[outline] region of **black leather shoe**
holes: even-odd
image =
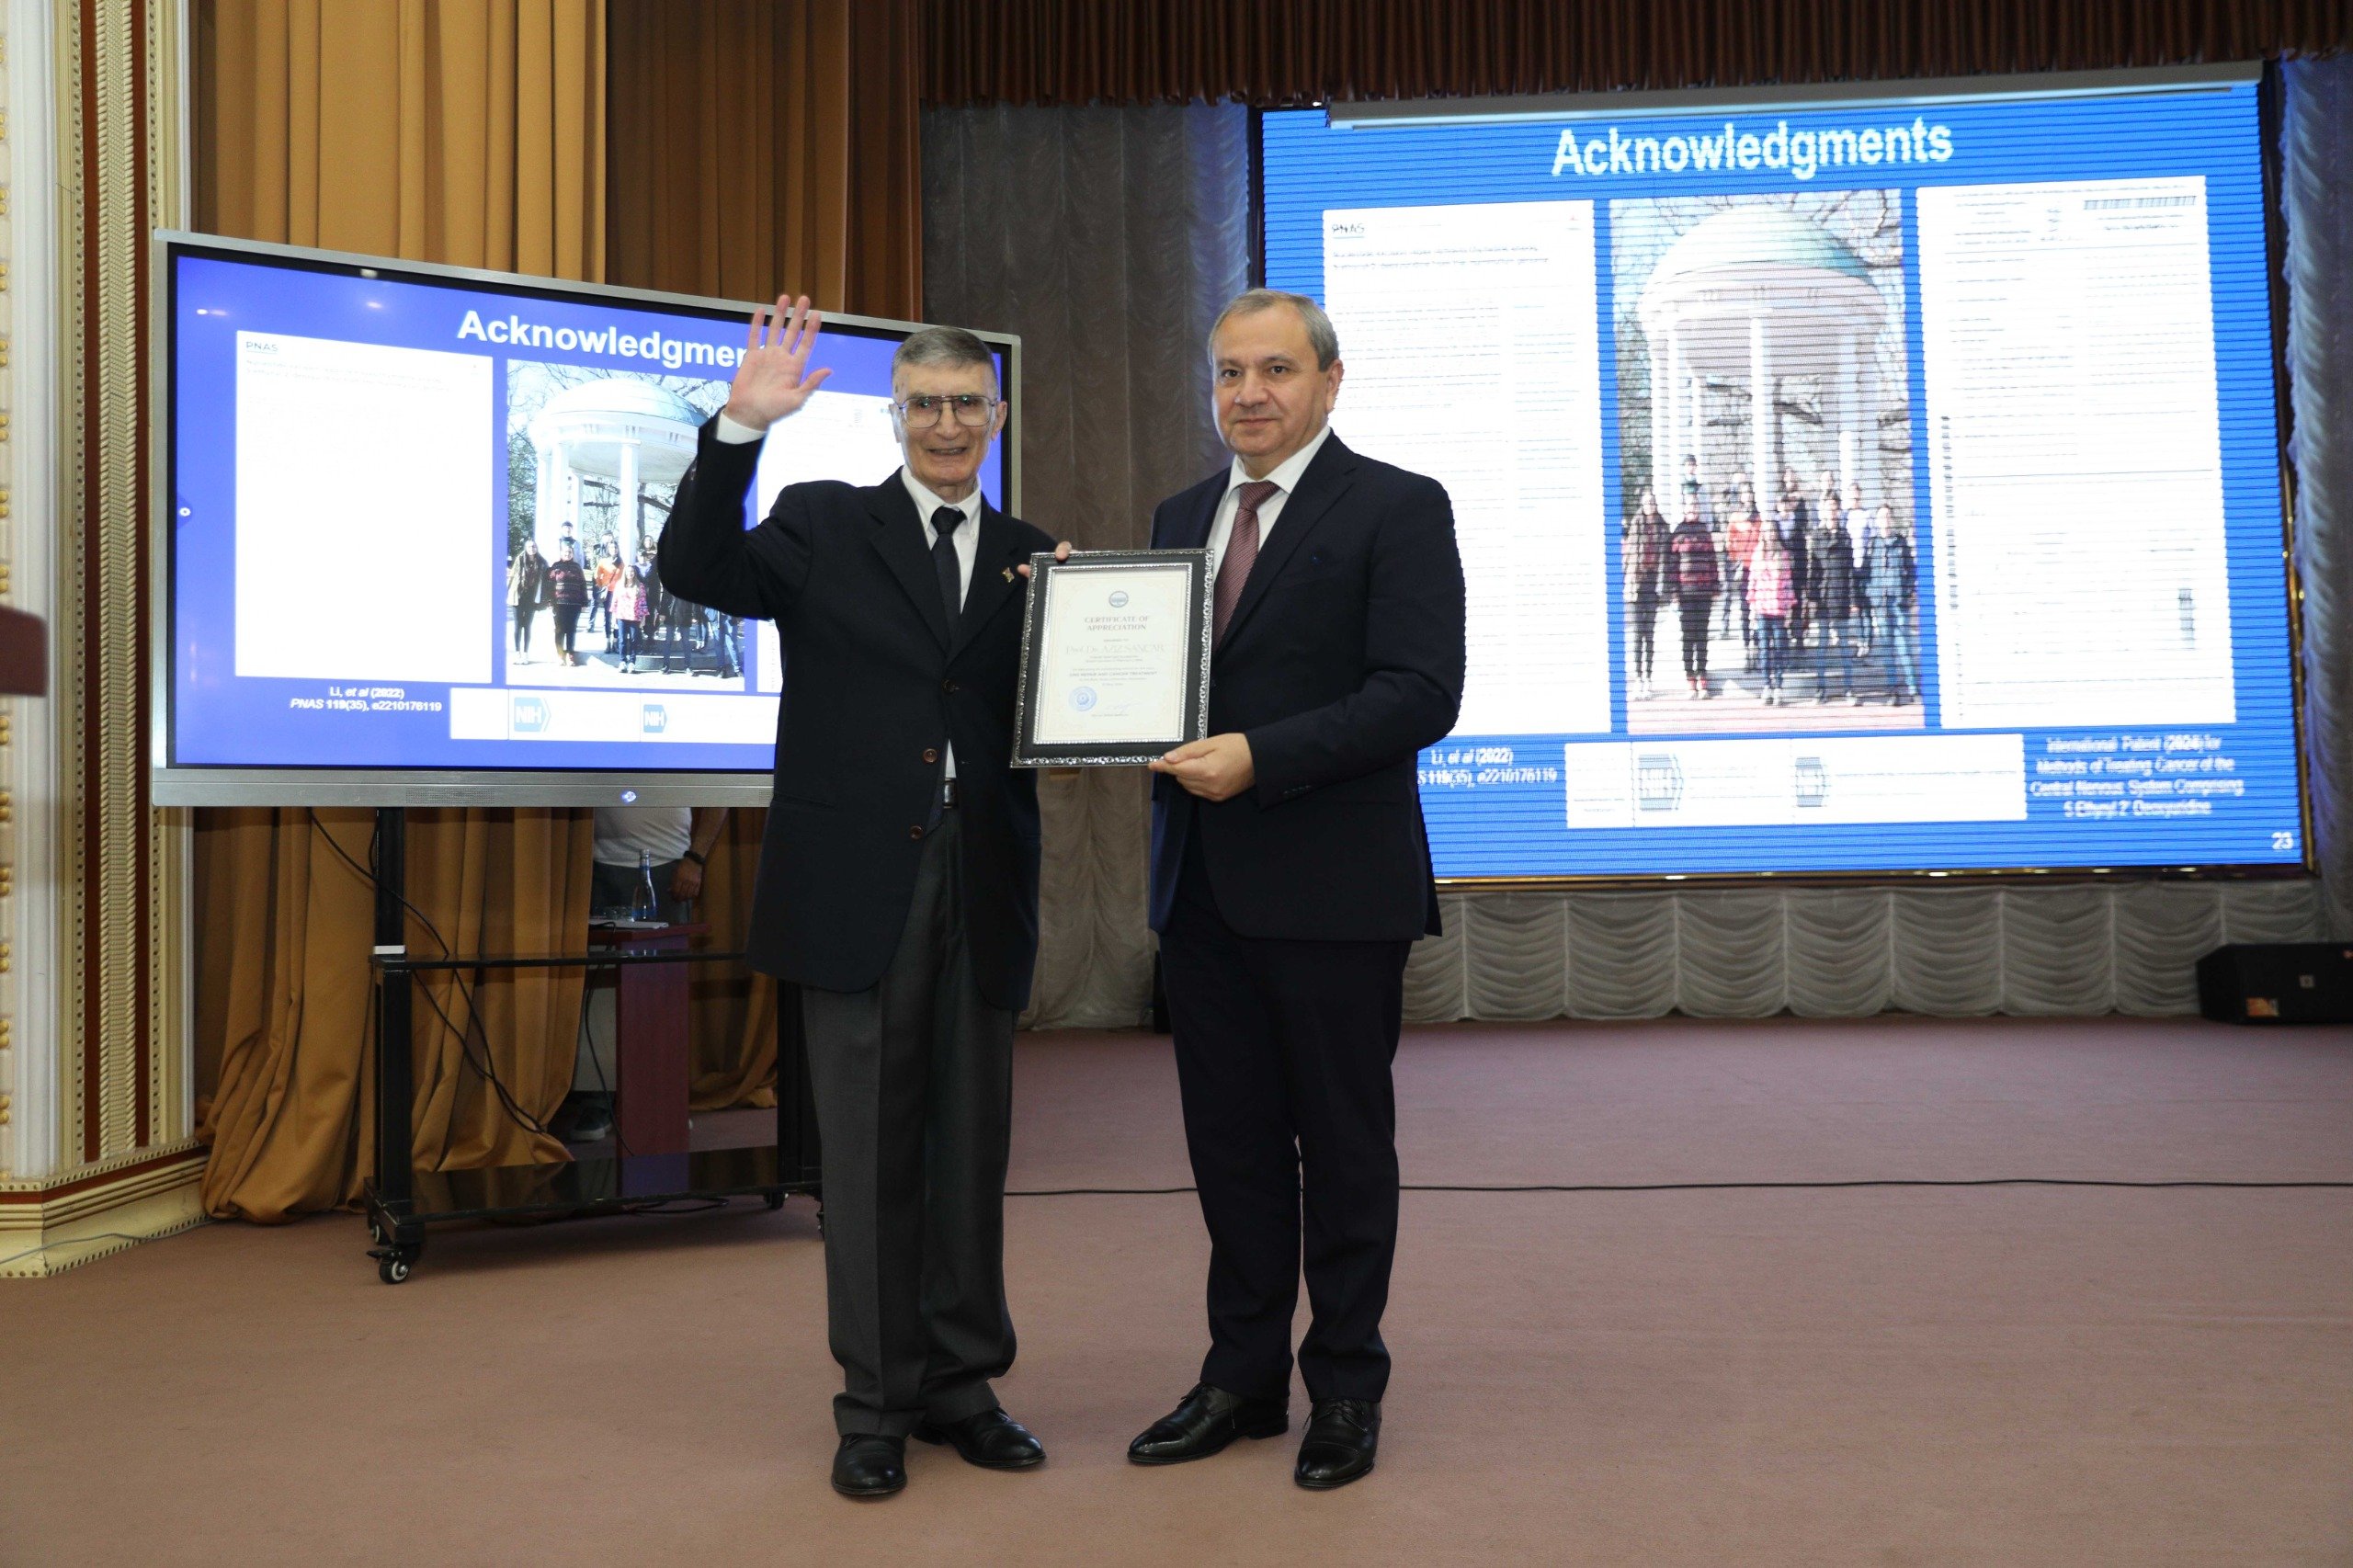
[[[1204,1383],[1196,1385],[1170,1415],[1161,1419],[1132,1441],[1128,1451],[1131,1462],[1148,1465],[1177,1463],[1207,1457],[1222,1450],[1240,1436],[1264,1439],[1288,1431],[1287,1400],[1244,1398]]]
[[[1381,1418],[1380,1403],[1345,1399],[1314,1401],[1308,1427],[1302,1444],[1295,1471],[1296,1483],[1308,1489],[1331,1489],[1345,1485],[1370,1472],[1374,1465]]]
[[[1041,1442],[999,1407],[952,1423],[918,1425],[913,1435],[918,1439],[932,1445],[951,1444],[966,1461],[980,1467],[1001,1470],[1024,1470],[1042,1463],[1046,1456]]]
[[[833,1462],[831,1483],[836,1492],[854,1498],[878,1498],[897,1493],[905,1486],[904,1438],[866,1434],[844,1435]]]

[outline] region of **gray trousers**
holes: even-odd
[[[890,966],[876,986],[852,994],[801,987],[807,1053],[820,1134],[831,1351],[844,1370],[845,1390],[834,1401],[839,1433],[904,1436],[923,1421],[953,1422],[997,1406],[990,1381],[1008,1369],[1017,1348],[1003,1287],[1003,1197],[1009,1146],[1013,1013],[987,1006],[977,991],[964,930],[958,812],[950,810],[926,838],[906,923]]]

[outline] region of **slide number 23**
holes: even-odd
[[[2292,831],[2276,831],[2271,835],[2271,846],[2274,851],[2293,851],[2297,846],[2297,835]]]

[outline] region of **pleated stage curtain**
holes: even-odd
[[[2353,47],[2353,10],[2339,0],[2246,0],[2234,4],[2154,0],[924,0],[926,106],[1135,104],[1237,101],[1265,107],[1352,99],[1602,91],[2083,70],[2264,58]]]
[[[196,16],[196,169],[199,220],[210,233],[591,281],[604,278],[604,11],[597,0],[200,0]]]
[[[2301,738],[2307,760],[2311,838],[2324,871],[2326,928],[2333,934],[2353,933],[2353,54],[2291,63],[2284,68],[2281,199],[2287,221],[2287,363],[2291,403],[2286,435],[2294,472],[2293,560],[2302,594]]]
[[[1801,1015],[2184,1013],[2194,1010],[2194,960],[2224,941],[2296,941],[2353,931],[2353,738],[2346,725],[2353,646],[2353,58],[2287,65],[2285,185],[2295,454],[2300,475],[2294,537],[2303,594],[2302,692],[2318,881],[1621,891],[1452,891],[1444,895],[1447,934],[1417,944],[1408,971],[1407,1012],[1415,1019]],[[928,306],[932,313],[1024,334],[1026,508],[1034,522],[1092,545],[1139,542],[1153,503],[1216,466],[1201,342],[1217,295],[1239,286],[1247,160],[1233,154],[1246,112],[1237,108],[926,109],[924,140]],[[1149,1002],[1149,937],[1142,922],[1143,814],[1141,790],[1109,771],[1049,779],[1044,933],[1035,1022],[1104,1025],[1131,1021]]]
[[[932,319],[1020,334],[1025,369],[1018,410],[1025,518],[1081,548],[1139,548],[1148,542],[1152,506],[1225,465],[1207,395],[1205,335],[1218,310],[1248,282],[1248,129],[1245,110],[1208,107],[1187,108],[976,109],[924,115],[926,314]],[[1029,1023],[1040,1027],[1133,1027],[1149,1013],[1152,949],[1145,915],[1148,779],[1133,769],[1049,770],[1040,781],[1044,838],[1039,962]]]
[[[805,292],[823,309],[905,319],[918,313],[921,290],[921,211],[917,166],[918,10],[911,0],[610,0],[611,282],[750,301]]]
[[[597,0],[201,0],[196,14],[198,225],[222,234],[594,280],[604,267],[604,12]],[[352,1200],[374,1157],[368,959],[372,942],[372,891],[350,862],[369,864],[370,812],[237,810],[199,812],[195,867],[199,1130],[213,1145],[203,1192],[210,1213],[270,1221]],[[489,1065],[527,1116],[544,1122],[571,1084],[582,976],[574,971],[500,973],[461,989],[451,976],[421,987],[415,1030],[415,1158],[438,1169],[563,1156],[560,1144],[528,1132],[500,1107],[480,1067]],[[425,918],[457,953],[573,950],[585,943],[591,829],[585,811],[413,811],[406,865],[412,951],[438,951]]]
[[[745,301],[806,292],[824,310],[909,320],[922,312],[922,239],[917,135],[919,12],[913,0],[609,0],[609,282]],[[692,983],[693,1108],[773,1105],[777,991],[767,979],[701,969]],[[720,947],[742,945],[766,812],[737,809],[710,857],[699,912]]]
[[[697,1110],[773,1106],[777,1048],[777,988],[773,981],[736,966],[696,965],[689,984],[690,1108]],[[710,925],[710,944],[716,950],[740,950],[747,937],[754,883],[767,813],[764,809],[733,809],[724,830],[710,852],[697,916]]]

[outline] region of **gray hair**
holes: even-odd
[[[1216,336],[1227,321],[1237,315],[1251,314],[1281,305],[1288,305],[1297,312],[1316,357],[1318,370],[1328,369],[1340,357],[1336,329],[1324,309],[1309,296],[1256,287],[1243,292],[1227,304],[1214,321],[1209,334],[1209,355],[1214,365]]]
[[[919,366],[983,366],[990,370],[993,386],[996,381],[996,358],[988,347],[975,334],[959,327],[926,326],[911,334],[896,349],[892,359],[892,380],[894,390],[904,369]]]

